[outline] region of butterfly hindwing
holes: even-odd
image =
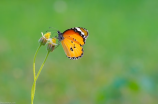
[[[65,39],[61,41],[61,43],[65,52],[65,54],[66,54],[68,58],[73,59],[80,59],[78,58],[82,57],[83,53],[83,49],[82,46],[73,40],[66,38]]]

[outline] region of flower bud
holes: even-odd
[[[48,43],[47,50],[51,52],[52,52],[57,44],[56,43],[56,38],[51,38],[53,39],[50,38]]]
[[[41,32],[42,36],[39,40],[39,42],[41,45],[45,45],[50,37],[51,33],[52,32],[47,32],[47,33],[43,35],[43,32],[42,34]]]

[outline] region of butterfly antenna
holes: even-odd
[[[58,29],[53,27],[49,27],[49,29],[55,30],[58,31]]]
[[[57,32],[59,30],[53,27],[49,27],[49,28],[46,32],[51,31],[53,31]]]
[[[58,31],[54,30],[48,29],[50,30],[46,30],[46,32],[51,31],[55,31],[56,32]]]
[[[52,32],[52,34],[57,34],[56,30],[55,32]],[[56,35],[55,37],[57,37]]]

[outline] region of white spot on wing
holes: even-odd
[[[81,32],[82,36],[83,35],[85,34],[81,31],[81,29],[77,27],[74,27],[78,30],[77,31]]]

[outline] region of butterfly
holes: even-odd
[[[61,43],[67,57],[74,60],[81,58],[83,55],[83,53],[84,51],[82,46],[84,45],[88,36],[88,30],[84,29],[86,28],[79,27],[75,27],[73,28],[65,30],[62,34],[60,31],[57,31],[58,35],[57,39],[58,39],[60,43]]]

